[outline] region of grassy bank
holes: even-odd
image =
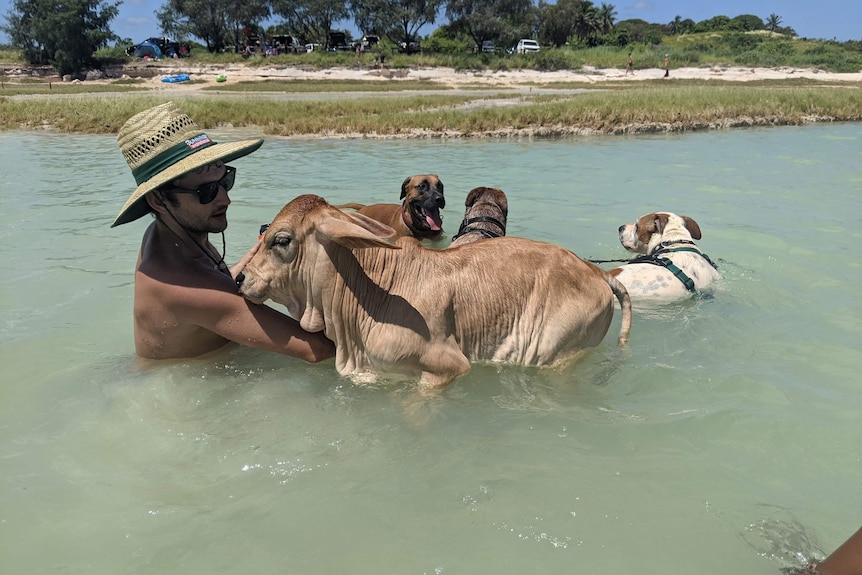
[[[862,85],[845,85],[841,87],[795,82],[739,84],[691,81],[661,82],[646,81],[617,87],[610,83],[600,89],[570,94],[520,96],[454,95],[403,95],[388,97],[369,92],[360,98],[321,98],[293,100],[251,97],[246,93],[186,97],[170,96],[206,129],[224,126],[259,128],[265,134],[284,136],[338,136],[361,137],[394,136],[495,136],[526,135],[549,136],[579,133],[629,133],[663,131],[681,131],[757,125],[794,125],[817,121],[862,121]],[[167,100],[167,96],[136,94],[93,94],[84,96],[0,97],[0,130],[52,128],[64,132],[89,133],[115,133],[132,114]],[[351,92],[362,91],[360,86],[352,85]]]

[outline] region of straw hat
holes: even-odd
[[[219,144],[209,138],[187,115],[183,114],[172,101],[136,114],[122,126],[118,134],[118,145],[138,185],[117,216],[111,227],[134,221],[151,211],[145,197],[147,193],[188,173],[216,161],[228,162],[246,155],[258,149],[264,143],[261,139]]]

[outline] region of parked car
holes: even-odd
[[[515,53],[520,54],[536,53],[541,50],[540,46],[537,41],[530,39],[521,39],[518,43],[515,48]]]
[[[348,43],[346,34],[342,32],[330,32],[327,47],[327,51],[352,51],[353,47],[352,43]]]
[[[309,43],[305,44],[305,49],[307,53],[310,53],[316,51],[320,51],[322,48],[321,44],[317,43]]]
[[[398,52],[410,55],[409,54],[419,53],[421,50],[421,46],[419,41],[400,42],[398,45]]]
[[[361,40],[359,44],[362,51],[367,51],[369,50],[379,43],[379,37],[375,35],[365,35]]]
[[[305,46],[299,41],[299,39],[290,35],[276,35],[271,38],[274,49],[274,54],[280,54],[306,52]]]
[[[487,40],[482,42],[481,49],[481,53],[496,53],[497,49],[493,41]]]

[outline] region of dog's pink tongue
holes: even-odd
[[[442,229],[442,219],[438,211],[434,211],[433,213],[426,213],[426,220],[431,230],[437,231]]]

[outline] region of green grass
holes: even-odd
[[[523,132],[532,135],[548,136],[588,132],[611,133],[707,129],[734,126],[799,124],[815,120],[862,121],[862,85],[839,88],[829,86],[714,83],[645,81],[630,84],[620,89],[600,89],[581,94],[506,98],[509,105],[487,105],[489,98],[480,94],[385,97],[368,96],[348,99],[275,100],[267,98],[204,97],[172,98],[205,129],[221,126],[256,127],[266,134],[285,136],[410,136],[447,133],[468,136],[484,136]],[[167,100],[167,96],[134,95],[96,95],[91,98],[0,98],[0,130],[53,128],[63,132],[115,133],[131,115]]]
[[[0,76],[0,97],[28,95],[53,95],[121,92],[137,91],[144,88],[145,81],[138,79],[119,79],[106,84],[96,84],[84,82],[79,83],[69,82],[49,81],[27,78],[10,81],[10,78]]]

